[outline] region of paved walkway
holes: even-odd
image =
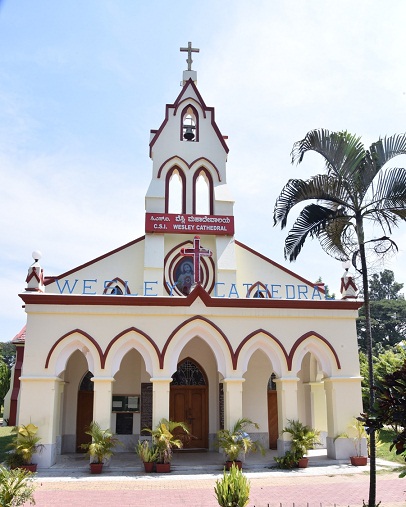
[[[68,505],[75,507],[111,506],[152,507],[218,507],[214,494],[214,483],[222,476],[220,456],[209,453],[175,456],[171,474],[145,474],[132,455],[123,455],[115,459],[100,476],[89,475],[87,464],[75,454],[64,459],[51,469],[38,472],[35,496],[38,507],[59,507]],[[310,468],[287,471],[270,468],[269,464],[250,456],[245,465],[244,471],[251,483],[249,507],[331,507],[362,507],[362,501],[368,499],[369,482],[368,467],[352,467],[346,463],[332,462],[320,456],[312,457]],[[406,507],[406,479],[398,479],[398,473],[393,471],[393,464],[378,461],[377,500],[382,502],[380,507]],[[72,463],[75,459],[77,467],[72,468]]]

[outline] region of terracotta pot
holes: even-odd
[[[365,456],[351,456],[350,459],[352,465],[355,466],[363,466],[367,465],[367,460],[369,459]]]
[[[307,468],[308,466],[309,459],[307,457],[303,457],[299,459],[298,463],[298,467],[301,468]]]
[[[37,464],[27,464],[25,465],[20,465],[17,467],[15,468],[19,468],[30,472],[36,472],[37,470]]]
[[[103,463],[90,463],[90,470],[92,474],[101,474],[103,466]]]
[[[146,473],[150,473],[154,471],[154,467],[155,463],[153,462],[143,462],[144,466],[144,469]]]
[[[230,470],[233,464],[239,469],[241,470],[242,468],[242,461],[238,460],[234,460],[236,461],[226,461],[226,470]]]
[[[156,472],[159,473],[169,473],[170,471],[170,463],[156,463]]]

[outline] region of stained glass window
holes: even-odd
[[[206,385],[206,380],[204,375],[197,365],[189,359],[187,359],[178,365],[177,371],[173,374],[172,379],[172,385]]]

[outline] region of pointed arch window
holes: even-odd
[[[267,298],[265,299],[271,298],[271,294],[268,288],[267,284],[263,284],[262,282],[258,281],[250,286],[247,291],[247,297],[250,298]]]
[[[207,214],[214,215],[214,195],[213,180],[211,174],[207,169],[203,167],[196,171],[193,178],[193,214]]]
[[[182,110],[181,119],[181,130],[180,140],[188,142],[199,142],[199,129],[198,114],[196,109],[193,106],[189,105]]]
[[[110,281],[106,281],[105,283],[105,287],[103,293],[103,294],[110,295],[122,295],[131,294],[131,292],[127,282],[118,277],[115,278]]]
[[[93,391],[94,389],[94,384],[92,380],[93,376],[94,376],[92,372],[88,371],[83,377],[80,384],[79,389],[79,391]]]
[[[177,167],[174,167],[169,170],[166,176],[165,189],[165,213],[186,213],[186,179],[182,170]]]
[[[204,373],[198,364],[189,358],[187,358],[178,365],[177,371],[173,374],[172,379],[172,385],[190,385],[206,385],[207,383],[206,377]]]

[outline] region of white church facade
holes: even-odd
[[[228,190],[226,167],[228,146],[216,123],[213,108],[206,105],[196,85],[196,72],[191,69],[191,45],[189,45],[189,69],[184,72],[182,90],[172,105],[167,105],[160,129],[151,131],[150,150],[152,177],[146,194],[145,235],[108,253],[57,276],[44,276],[38,254],[30,269],[25,292],[21,294],[27,316],[25,335],[17,338],[17,360],[9,414],[10,424],[37,424],[45,449],[36,459],[42,468],[54,464],[58,454],[76,452],[86,437],[83,430],[93,420],[116,433],[124,445],[121,451],[132,450],[144,426],[154,426],[163,417],[188,423],[193,438],[187,446],[212,450],[217,430],[231,426],[239,417],[247,417],[260,424],[256,434],[267,448],[276,448],[281,456],[287,447],[286,436],[279,433],[289,419],[298,419],[320,430],[330,458],[347,458],[352,450],[334,437],[346,431],[351,419],[362,411],[361,386],[355,321],[361,302],[345,297],[352,289],[344,282],[342,300],[326,300],[323,287],[303,278],[234,239],[233,201]]]

